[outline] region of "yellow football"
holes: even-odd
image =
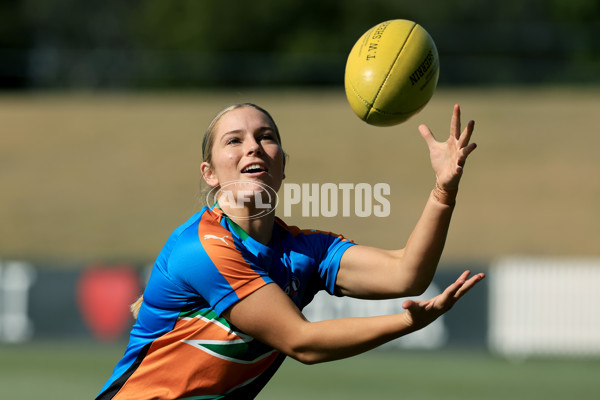
[[[377,126],[390,126],[402,123],[424,108],[434,94],[438,81],[440,65],[437,49],[433,40],[424,28],[412,21],[399,19],[380,23],[363,34],[353,47],[348,57],[345,72],[345,86],[346,96],[352,109],[358,117],[369,124]]]

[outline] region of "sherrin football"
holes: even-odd
[[[346,96],[352,109],[358,117],[369,124],[376,126],[392,126],[402,123],[423,109],[432,97],[436,88],[439,75],[440,64],[437,49],[433,40],[424,28],[413,21],[398,19],[380,23],[369,30],[356,42],[348,56],[345,72],[345,86]]]

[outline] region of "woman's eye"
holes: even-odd
[[[235,144],[240,143],[240,139],[238,138],[230,138],[227,142],[228,146],[230,144]]]
[[[260,136],[259,140],[267,140],[272,141],[274,140],[274,136],[271,134],[262,134],[264,135]]]

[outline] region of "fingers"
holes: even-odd
[[[421,135],[425,140],[428,146],[430,146],[437,141],[436,140],[432,132],[431,131],[426,125],[423,124],[418,127],[418,129]]]
[[[412,307],[413,309],[416,304],[416,302],[412,300],[407,300],[402,303],[402,308],[406,310],[410,310]]]
[[[485,277],[485,274],[481,273],[475,275],[468,279],[470,271],[466,269],[455,282],[446,288],[443,293],[429,300],[422,301],[410,300],[405,300],[402,304],[402,308],[406,310],[412,324],[419,329],[429,324],[452,308],[457,301],[474,286]]]
[[[440,296],[443,304],[446,304],[449,299],[454,299],[457,294],[466,281],[466,279],[470,273],[470,271],[465,271],[456,281],[446,288]]]
[[[461,130],[461,126],[460,115],[461,117],[460,106],[456,103],[453,110],[453,114],[451,120],[450,132],[451,136],[457,139],[460,137]]]
[[[461,173],[465,164],[467,159],[472,152],[476,149],[477,145],[473,143],[467,146],[460,149],[459,149],[458,153],[457,164],[458,166],[457,173]]]
[[[447,304],[448,300],[452,300],[449,305],[453,304],[465,294],[480,281],[485,278],[485,274],[481,273],[475,275],[468,279],[467,279],[472,271],[466,270],[459,277],[454,283],[447,287],[445,291],[442,294],[442,303]]]
[[[474,126],[475,122],[471,120],[467,123],[467,127],[461,133],[461,112],[459,104],[455,104],[451,121],[451,126],[450,130],[451,136],[458,140],[459,148],[463,148],[468,145],[472,134],[474,130]]]
[[[471,120],[470,120],[467,125],[467,126],[461,134],[457,137],[459,146],[461,148],[465,147],[469,144],[472,134],[474,130],[475,121]]]
[[[469,270],[465,270],[459,277],[456,282],[462,281],[464,283],[470,274],[472,272]]]
[[[473,287],[479,282],[485,278],[485,274],[481,273],[475,275],[465,282],[464,283],[454,295],[454,297],[457,301],[459,299],[465,294]]]
[[[450,137],[456,139],[458,142],[458,148],[466,148],[469,144],[474,129],[475,121],[471,120],[468,122],[463,132],[461,132],[461,114],[460,107],[457,103],[454,107],[451,123],[450,132]],[[432,141],[436,141],[435,137],[431,131],[426,125],[422,124],[418,128],[422,136],[429,145]]]

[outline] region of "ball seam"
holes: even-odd
[[[411,36],[418,24],[414,22],[414,24],[406,38],[406,39],[400,48],[393,63],[391,65],[382,84],[378,90],[375,96],[368,112],[367,113],[366,118],[368,118],[374,108],[376,110],[379,112],[382,112],[374,106],[382,90],[386,83],[389,79],[391,72],[398,61],[403,50],[410,39]],[[398,114],[404,114],[403,112]]]
[[[370,102],[360,95],[360,94],[357,90],[352,82],[349,82],[349,85],[356,97],[361,101],[367,106],[367,112],[365,116],[365,118],[367,117],[370,111],[373,107],[373,105],[369,103]]]
[[[367,106],[368,109],[365,118],[366,118],[371,110],[376,110],[378,113],[386,115],[395,116],[411,114],[417,111],[424,106],[420,106],[412,110],[397,112],[391,112],[380,109],[373,106],[370,102],[360,95],[360,94],[352,83],[349,83],[350,88],[357,99],[358,99]]]

